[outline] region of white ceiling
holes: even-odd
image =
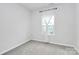
[[[21,5],[25,6],[27,8],[32,11],[35,10],[45,7],[46,7],[54,3],[22,3]]]

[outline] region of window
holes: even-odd
[[[54,29],[54,23],[55,17],[52,15],[43,15],[42,18],[42,30],[43,32],[49,34],[47,35],[51,35],[54,34],[52,35],[56,34],[54,32],[55,27]]]

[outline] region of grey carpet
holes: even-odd
[[[68,47],[54,44],[47,43],[36,41],[30,41],[26,43],[8,52],[2,55],[78,55],[77,51],[73,48],[72,47]]]

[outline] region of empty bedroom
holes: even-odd
[[[79,55],[79,15],[78,17],[79,13],[79,3],[0,3],[0,55]]]

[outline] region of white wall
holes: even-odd
[[[75,4],[59,4],[58,8],[59,6],[59,9],[56,14],[55,26],[56,28],[56,35],[54,36],[52,36],[48,38],[49,40],[46,39],[46,36],[42,35],[41,32],[41,22],[40,15],[38,11],[38,10],[33,12],[32,17],[33,18],[32,21],[32,28],[33,26],[32,31],[32,38],[35,40],[46,41],[46,40],[53,43],[65,45],[71,46],[75,46],[76,41],[75,40],[76,36],[75,35],[75,19],[74,21],[75,17]]]
[[[76,47],[75,47],[79,53],[79,3],[77,3],[76,6],[76,40],[77,38],[76,43]]]
[[[29,29],[30,25],[30,22],[29,24],[30,20],[30,12],[28,10],[21,6],[17,4],[0,4],[0,54],[6,51],[7,50],[8,50],[15,47],[20,44],[24,42],[27,42],[29,40],[30,32],[30,27]]]

